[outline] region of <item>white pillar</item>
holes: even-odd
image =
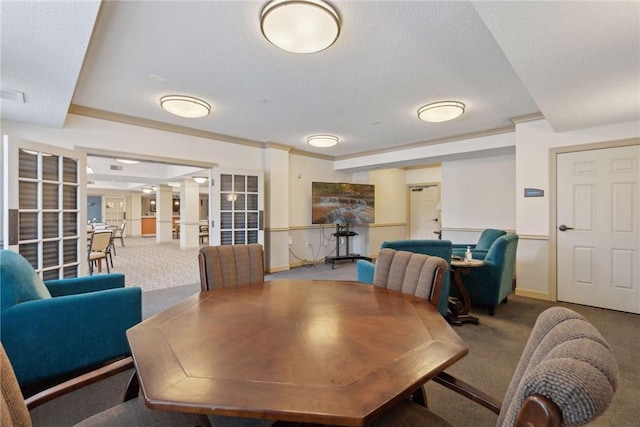
[[[156,240],[158,243],[172,241],[172,214],[173,210],[172,187],[163,184],[158,187],[156,194]]]
[[[141,216],[142,212],[141,201],[141,192],[131,192],[130,195],[130,202],[126,220],[125,235],[130,236],[141,236]]]
[[[199,197],[199,184],[195,182],[192,178],[187,178],[182,183],[180,193],[180,202],[181,206],[180,215],[180,248],[183,249],[195,248],[199,247],[199,210],[200,206]]]
[[[281,146],[277,144],[270,144],[265,151],[265,241],[266,269],[271,272],[289,270],[289,174],[290,170],[289,161],[289,155],[290,147]]]

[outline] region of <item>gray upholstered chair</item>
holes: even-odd
[[[200,248],[198,256],[202,292],[218,288],[230,287],[253,283],[258,283],[264,281],[264,256],[262,244],[248,244],[246,245],[233,245],[205,246]]]
[[[445,373],[439,375],[433,380],[494,411],[498,416],[496,425],[500,427],[515,426],[581,426],[595,419],[607,409],[618,387],[618,373],[616,361],[608,344],[601,335],[585,318],[571,310],[561,307],[552,307],[539,315],[502,403],[481,391]],[[372,423],[371,427],[435,426],[445,426],[450,424],[424,407],[407,400],[393,407]]]
[[[448,269],[448,262],[439,257],[404,251],[398,251],[388,248],[382,248],[379,253],[375,266],[373,285],[424,298],[437,308],[442,288],[443,279]]]
[[[25,401],[10,362],[5,352],[4,347],[0,345],[0,367],[2,374],[0,378],[2,394],[0,416],[0,426],[33,426],[29,410],[57,397],[80,388],[104,378],[124,371],[133,367],[133,363],[130,357],[71,380],[35,395]],[[134,395],[129,395],[127,401],[113,407],[80,422],[77,426],[204,426],[211,426],[207,416],[201,415],[167,411],[160,411],[148,409],[141,400]]]

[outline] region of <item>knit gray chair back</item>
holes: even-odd
[[[496,426],[514,426],[521,407],[528,396],[537,395],[544,396],[553,402],[559,409],[563,426],[577,426],[586,424],[604,412],[610,403],[618,386],[618,373],[616,361],[608,344],[601,335],[585,318],[569,309],[558,307],[553,307],[543,312],[537,320],[506,394]]]
[[[264,256],[262,244],[249,244],[247,245],[233,245],[205,246],[200,249],[198,254],[201,285],[201,289],[205,291],[219,288],[230,287],[260,282],[264,281]]]
[[[437,308],[440,296],[444,274],[447,273],[448,265],[447,261],[439,257],[404,251],[398,251],[388,248],[382,248],[376,261],[373,285],[424,298]]]

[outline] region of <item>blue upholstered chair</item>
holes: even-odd
[[[450,241],[446,240],[398,240],[394,241],[386,241],[382,243],[381,249],[388,248],[397,250],[424,254],[443,258],[448,264],[451,257],[451,251],[452,245]],[[357,265],[357,280],[364,283],[372,284],[374,281],[374,264],[365,260],[358,260]],[[444,275],[439,302],[437,307],[439,312],[446,317],[448,308],[448,300],[450,289],[450,275],[448,270]]]
[[[481,234],[477,243],[475,244],[452,244],[452,255],[461,257],[463,258],[467,247],[471,247],[472,256],[474,259],[483,260],[493,242],[500,237],[506,234],[506,232],[502,230],[492,229],[485,229]]]
[[[515,266],[518,237],[516,234],[506,234],[495,240],[489,249],[484,260],[485,265],[480,268],[472,268],[469,273],[463,277],[463,283],[470,296],[472,304],[477,304],[488,305],[489,315],[494,315],[496,306],[503,302],[512,291],[512,286]]]
[[[10,250],[0,250],[0,335],[21,387],[31,386],[69,374],[94,367],[109,361],[131,355],[125,331],[141,321],[141,288],[125,288],[125,279],[123,274],[111,274],[43,282],[31,265],[22,255]]]

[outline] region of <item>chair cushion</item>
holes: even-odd
[[[32,266],[23,256],[16,252],[9,250],[0,250],[0,309],[3,310],[25,301],[48,298],[51,298],[51,295],[40,277]]]

